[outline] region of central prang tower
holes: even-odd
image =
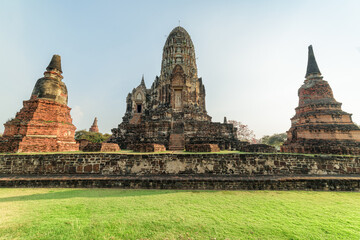
[[[160,104],[164,104],[171,107],[172,112],[184,112],[184,118],[194,118],[198,120],[212,120],[206,113],[205,104],[205,89],[201,78],[198,78],[194,46],[190,37],[184,28],[178,26],[169,35],[163,49],[162,68],[158,86],[160,99]]]
[[[171,31],[164,45],[162,59],[160,77],[156,77],[150,89],[147,89],[143,77],[139,86],[135,88],[128,95],[126,99],[127,106],[125,115],[121,124],[116,128],[112,130],[113,135],[110,141],[119,143],[122,148],[131,149],[134,144],[145,143],[150,143],[163,144],[167,149],[174,150],[183,150],[186,143],[200,143],[218,144],[221,149],[235,148],[236,136],[235,130],[231,124],[211,123],[211,117],[206,113],[205,100],[205,88],[201,78],[198,78],[194,46],[190,36],[184,28],[178,26]]]
[[[184,28],[179,26],[172,30],[167,39],[164,46],[162,60],[160,77],[157,76],[150,90],[146,88],[143,78],[141,84],[128,95],[127,102],[127,109],[124,121],[129,120],[138,121],[140,115],[151,116],[150,119],[166,119],[170,120],[187,119],[193,119],[201,121],[211,121],[211,118],[207,114],[205,106],[205,88],[200,77],[198,79],[194,46],[190,37]]]

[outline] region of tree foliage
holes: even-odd
[[[112,135],[105,133],[106,134],[91,132],[84,130],[80,130],[75,132],[75,139],[78,140],[85,139],[91,142],[96,143],[100,143],[105,141]]]
[[[260,139],[261,143],[273,146],[277,148],[281,148],[279,147],[285,142],[287,138],[287,134],[285,133],[281,133],[279,134],[274,134],[270,136],[268,135],[264,136]]]
[[[237,138],[241,141],[247,141],[251,143],[257,143],[257,140],[255,135],[253,131],[248,128],[248,125],[243,124],[240,122],[233,120],[228,120],[227,122],[231,124],[233,124],[233,126],[237,128]]]

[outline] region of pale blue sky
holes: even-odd
[[[63,76],[69,92],[69,105],[75,125],[78,129],[89,129],[94,117],[98,116],[100,132],[108,132],[122,121],[126,106],[125,97],[139,83],[144,73],[146,85],[150,87],[156,75],[160,74],[162,50],[167,35],[181,20],[181,24],[189,33],[195,46],[199,76],[203,78],[206,89],[206,103],[208,112],[214,121],[222,121],[224,116],[247,124],[259,138],[266,134],[285,132],[290,126],[290,120],[298,103],[297,90],[303,83],[306,67],[308,45],[312,44],[320,70],[333,89],[335,98],[343,104],[343,110],[352,113],[355,122],[360,123],[360,30],[360,1],[290,1],[191,1],[187,0],[177,1],[64,1],[0,0],[0,108],[0,133],[4,129],[2,125],[20,110],[23,100],[28,100],[37,79],[41,77],[53,54],[60,54],[62,58]]]

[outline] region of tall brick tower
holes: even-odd
[[[350,114],[341,110],[341,103],[337,102],[334,98],[332,90],[328,82],[324,80],[318,67],[313,51],[312,46],[308,47],[308,61],[307,70],[304,83],[298,91],[299,101],[299,105],[296,109],[296,114],[291,120],[291,127],[287,133],[287,140],[284,144],[281,149],[284,152],[309,153],[346,154],[360,154],[360,129],[353,122]]]
[[[72,123],[70,112],[71,108],[67,107],[68,98],[68,94],[66,86],[62,81],[61,57],[58,55],[54,55],[42,78],[37,81],[31,95],[30,100],[23,102],[23,108],[17,113],[15,118],[5,123],[5,130],[2,138],[0,138],[0,152],[46,152],[69,151],[77,151],[79,148],[75,141],[74,136],[76,127]]]
[[[96,116],[92,125],[89,130],[89,132],[92,132],[99,133],[98,124],[97,123],[97,119]]]

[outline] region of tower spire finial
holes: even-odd
[[[314,54],[313,49],[311,44],[308,48],[308,61],[307,70],[305,78],[312,74],[317,74],[321,75],[321,73],[318,67]]]
[[[61,63],[61,59],[60,55],[58,55],[54,54],[47,68],[46,69],[47,71],[56,70],[60,71],[62,73]]]
[[[142,85],[146,86],[145,85],[144,78],[144,74],[142,74],[141,86]]]

